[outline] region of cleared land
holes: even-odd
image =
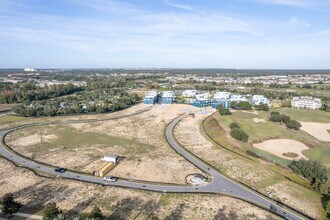
[[[174,106],[156,106],[150,111],[137,116],[118,120],[86,124],[56,125],[35,127],[28,129],[23,129],[8,135],[8,143],[14,144],[15,150],[37,159],[57,165],[62,165],[83,170],[89,170],[100,165],[90,161],[98,160],[105,154],[115,154],[125,157],[113,172],[126,177],[127,172],[131,173],[132,178],[148,179],[155,181],[183,182],[186,173],[201,173],[182,158],[177,156],[167,144],[163,136],[164,126],[174,117],[186,111],[191,112],[192,106],[176,105]],[[74,213],[89,212],[94,205],[99,205],[103,212],[115,219],[149,219],[154,218],[169,219],[277,219],[272,214],[240,200],[216,195],[164,194],[109,187],[105,187],[57,178],[51,179],[36,176],[30,171],[15,166],[0,157],[0,188],[0,197],[9,192],[14,193],[25,206],[36,208],[34,213],[38,212],[38,208],[53,200],[63,209]],[[211,114],[211,110],[201,111],[197,110],[196,118]],[[111,115],[97,115],[85,117],[110,117]],[[138,106],[134,109],[138,109],[145,106]],[[66,141],[61,139],[66,137]]]
[[[277,156],[282,157],[286,159],[303,159],[301,158],[308,159],[301,152],[309,148],[304,144],[300,142],[294,140],[286,139],[274,139],[272,140],[268,140],[261,143],[257,143],[253,144],[253,146],[261,150],[263,150],[271,153]],[[289,153],[294,153],[292,154],[287,154]],[[296,157],[292,156],[296,155]]]
[[[44,206],[49,202],[56,202],[62,210],[68,211],[72,214],[77,213],[90,212],[95,205],[100,207],[104,213],[112,217],[112,219],[149,219],[153,218],[164,219],[195,219],[226,219],[230,218],[235,219],[279,219],[279,218],[267,212],[245,202],[235,199],[216,195],[168,194],[163,194],[120,188],[106,187],[74,181],[62,179],[50,179],[36,176],[32,172],[25,169],[13,166],[13,165],[0,157],[0,186],[2,190],[0,192],[0,197],[9,192],[13,193],[24,206],[32,208],[23,212],[40,214],[40,207]]]
[[[304,210],[311,215],[318,216],[323,216],[323,211],[320,195],[315,192],[302,185],[308,186],[307,182],[295,174],[290,171],[252,157],[244,153],[245,158],[228,151],[211,141],[205,133],[201,125],[202,121],[206,117],[198,114],[195,118],[189,117],[184,118],[175,129],[175,134],[178,141],[187,149],[199,157],[212,165],[227,175],[252,187],[265,194],[271,191],[274,198],[286,202],[290,205],[300,210]],[[227,132],[220,126],[217,120],[220,117],[218,113],[214,113],[205,121],[205,126],[208,133],[218,141],[234,151],[242,152],[237,148],[241,143],[231,139]],[[251,118],[251,124],[257,125],[252,119],[254,116],[253,114],[243,113]],[[284,184],[287,188],[285,192],[276,186]],[[296,182],[288,180],[291,179]]]
[[[121,157],[121,161],[111,173],[113,175],[124,178],[133,179],[138,179],[150,181],[186,184],[185,176],[194,173],[201,173],[201,171],[177,154],[168,144],[164,136],[164,131],[166,124],[179,115],[190,109],[189,106],[183,105],[154,106],[150,111],[131,117],[110,121],[105,121],[93,123],[85,123],[39,126],[19,130],[9,134],[6,139],[7,144],[16,151],[21,154],[42,162],[75,170],[82,172],[91,173],[101,167],[105,163],[100,160],[104,155],[117,155]],[[139,107],[143,108],[146,106],[142,105]]]
[[[300,122],[302,126],[301,129],[318,139],[322,141],[325,141],[330,142],[330,135],[328,131],[329,128],[330,130],[330,123],[325,123],[307,122]]]

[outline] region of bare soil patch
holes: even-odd
[[[253,121],[256,123],[265,122],[265,119],[255,118],[253,118]]]
[[[288,157],[283,154],[288,153],[290,152],[299,155],[294,159],[300,159],[302,158],[307,159],[302,153],[302,151],[309,149],[306,145],[300,142],[294,140],[288,139],[275,139],[271,140],[268,140],[260,143],[256,143],[252,145],[261,150],[263,150],[271,153],[277,156],[287,159],[292,159],[292,157]]]
[[[227,219],[231,217],[235,217],[235,219],[281,219],[271,213],[256,207],[240,200],[217,195],[181,194],[174,195],[168,194],[163,195],[158,193],[127,189],[114,187],[105,187],[97,185],[63,179],[48,179],[35,176],[32,172],[25,169],[13,166],[10,162],[0,158],[0,198],[6,193],[14,193],[15,197],[26,207],[41,209],[45,205],[50,202],[56,202],[61,209],[72,214],[77,213],[86,213],[91,211],[95,205],[99,206],[104,213],[114,219],[149,219],[154,216],[160,219],[177,219],[182,217],[184,219]]]
[[[325,141],[330,142],[330,134],[328,131],[330,128],[330,123],[326,123],[308,122],[300,122],[302,126],[301,129],[306,132],[318,139],[322,141]]]
[[[18,152],[42,162],[88,173],[98,169],[103,163],[100,159],[106,155],[117,155],[124,158],[110,173],[113,175],[124,178],[152,181],[186,184],[185,176],[194,173],[200,173],[201,171],[175,152],[168,144],[164,136],[164,130],[166,125],[177,116],[186,112],[193,111],[197,111],[195,115],[203,115],[204,111],[200,112],[189,105],[156,105],[151,108],[151,110],[135,116],[114,120],[91,123],[81,123],[45,126],[36,127],[30,130],[26,129],[22,129],[9,134],[6,140],[8,145]],[[128,114],[136,111],[131,108],[120,113],[122,114]],[[73,134],[70,136],[66,135],[69,132]],[[79,141],[79,135],[83,141]],[[67,138],[69,141],[62,141]]]

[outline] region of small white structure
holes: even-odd
[[[198,91],[196,90],[186,90],[182,92],[182,96],[186,97],[187,98],[191,98],[195,97]]]
[[[303,96],[299,97],[293,97],[292,101],[291,103],[292,107],[299,108],[305,108],[314,110],[319,109],[322,105],[321,99],[307,96]]]
[[[117,160],[118,156],[105,156],[100,160],[107,162],[113,162],[115,165],[117,162]]]
[[[27,72],[35,72],[38,71],[34,68],[24,68],[24,71]]]
[[[254,105],[266,104],[269,105],[270,103],[269,99],[267,98],[263,95],[253,95],[252,101]]]
[[[230,92],[220,91],[218,92],[216,92],[213,98],[215,100],[226,100],[230,98],[231,94]]]
[[[204,94],[200,94],[196,95],[196,100],[208,100],[210,97],[210,93],[202,93]]]

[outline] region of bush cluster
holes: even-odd
[[[250,110],[252,109],[252,105],[248,102],[247,101],[237,102],[233,101],[235,102],[231,102],[231,108],[245,110]]]
[[[301,159],[298,161],[293,161],[289,166],[290,169],[294,172],[306,178],[311,184],[315,190],[317,190],[325,196],[323,197],[327,200],[325,203],[325,209],[327,213],[327,214],[330,218],[330,187],[329,170],[323,165],[318,161],[313,160],[309,160]]]
[[[284,115],[282,115],[278,112],[271,112],[271,114],[269,120],[275,122],[282,122],[286,124],[287,128],[292,129],[299,130],[301,126],[301,124],[297,121],[290,118],[290,116]]]
[[[221,115],[232,115],[232,114],[229,109],[226,108],[221,105],[218,105],[217,107],[218,111],[220,114]]]
[[[246,142],[248,141],[249,135],[241,129],[239,128],[235,128],[230,131],[230,135],[237,140],[241,141]]]
[[[262,104],[258,105],[255,105],[255,109],[258,110],[265,111],[269,111],[269,106],[266,104]]]

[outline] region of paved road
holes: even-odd
[[[101,121],[102,119],[85,120],[81,121],[77,120],[49,122],[25,125],[6,130],[0,131],[0,137],[1,141],[0,146],[0,154],[9,160],[19,165],[50,174],[66,178],[104,185],[115,186],[138,189],[161,192],[182,193],[214,193],[227,195],[239,198],[274,212],[284,217],[284,218],[296,220],[304,219],[293,212],[279,206],[275,203],[250,189],[243,186],[228,178],[220,173],[215,169],[211,167],[184,149],[176,140],[173,134],[174,127],[180,122],[181,118],[180,116],[171,122],[166,128],[165,133],[166,138],[171,147],[179,154],[199,168],[212,176],[212,181],[207,185],[198,187],[183,185],[158,184],[150,182],[142,182],[119,179],[115,182],[109,182],[101,178],[85,174],[77,173],[73,171],[68,171],[64,173],[59,173],[54,171],[54,167],[42,164],[25,157],[14,152],[6,145],[4,143],[4,139],[5,135],[13,131],[24,128],[35,126],[51,124],[72,123],[87,123]],[[105,119],[108,120],[118,119],[119,117],[111,119]],[[134,115],[134,113],[132,114],[125,117]]]

